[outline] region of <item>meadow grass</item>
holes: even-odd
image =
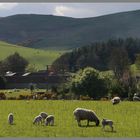
[[[46,50],[42,50],[30,48],[14,45],[10,44],[0,41],[0,60],[2,60],[9,56],[10,55],[15,53],[16,52],[17,52],[22,56],[28,60],[29,62],[30,63],[35,66],[38,70],[42,69],[46,69],[46,65],[48,65],[52,64],[52,62],[64,53],[64,51]]]
[[[13,101],[7,100],[0,100],[0,137],[140,137],[140,124],[139,126],[140,118],[140,102],[129,102],[125,101],[113,106],[110,101],[75,101],[77,100],[69,101],[65,101],[67,100],[62,101],[46,100],[32,100],[28,101],[24,100],[17,100]],[[83,127],[78,127],[77,123],[74,118],[73,114],[73,110],[78,107],[81,107],[91,109],[95,111],[101,120],[104,118],[112,119],[114,122],[114,132],[110,132],[110,128],[106,126],[106,131],[102,131],[101,123],[97,128],[93,122],[90,123],[91,127],[86,127],[86,121],[82,121]],[[33,125],[32,122],[34,117],[38,115],[42,111],[44,111],[55,116],[55,126]],[[14,125],[9,125],[7,122],[7,117],[10,112],[13,112],[15,119]]]

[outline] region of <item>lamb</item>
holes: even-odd
[[[11,126],[13,124],[14,118],[13,113],[10,113],[8,116],[8,122]]]
[[[34,124],[40,124],[41,123],[42,125],[42,119],[41,115],[39,115],[35,117],[33,123]]]
[[[52,115],[51,115],[47,116],[47,118],[45,120],[45,124],[46,126],[49,125],[53,126],[54,124],[54,116]]]
[[[95,122],[96,124],[96,126],[98,126],[100,122],[98,117],[94,111],[82,108],[76,108],[73,113],[75,117],[76,121],[77,119],[78,126],[81,126],[81,120],[87,120],[87,126],[89,126],[89,122]]]
[[[48,114],[45,112],[41,112],[39,115],[41,116],[43,121],[45,121],[46,117],[47,119]]]
[[[120,101],[120,97],[114,97],[111,101],[113,105],[120,103],[121,99]]]
[[[104,119],[102,121],[102,126],[104,130],[105,128],[106,127],[104,126],[109,125],[113,132],[113,121],[112,120]]]

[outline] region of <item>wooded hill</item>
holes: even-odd
[[[140,36],[140,27],[139,29],[140,21],[140,10],[135,11],[125,12],[96,17],[86,18],[76,18],[64,17],[48,15],[32,15],[34,14],[26,15],[16,15],[0,18],[0,40],[1,40],[15,44],[19,44],[28,47],[36,48],[40,48],[47,49],[45,48],[58,49],[70,49],[80,47],[97,41],[101,41],[110,39],[122,38],[126,38],[130,37],[137,38]]]

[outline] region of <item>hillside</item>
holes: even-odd
[[[125,12],[96,17],[88,18],[76,18],[64,17],[48,15],[32,15],[34,14],[26,15],[17,15],[1,18],[0,19],[0,40],[8,41],[8,42],[16,44],[21,44],[24,46],[35,48],[40,48],[47,49],[45,48],[57,49],[69,49],[86,45],[96,41],[102,40],[106,40],[110,38],[129,38],[127,37],[139,38],[140,34],[140,27],[139,29],[140,21],[140,10],[135,11]]]
[[[60,56],[63,52],[57,51],[42,50],[29,48],[24,47],[20,46],[18,46],[10,44],[0,41],[0,60],[2,60],[8,56],[14,53],[14,52],[18,52],[21,56],[25,57],[29,62],[30,63],[36,67],[38,69],[45,69],[47,64],[52,64],[53,61]]]

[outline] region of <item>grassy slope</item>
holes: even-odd
[[[108,101],[52,101],[36,101],[32,100],[28,102],[26,101],[1,101],[0,104],[1,107],[0,112],[0,137],[140,137],[140,132],[139,134],[140,127],[139,123],[140,121],[139,102],[122,102],[118,105],[114,105],[114,106]],[[114,128],[115,132],[109,132],[111,128],[107,127],[106,128],[106,132],[102,131],[101,126],[101,124],[99,127],[95,127],[93,122],[89,124],[93,125],[93,127],[79,127],[78,128],[77,123],[74,119],[73,112],[73,110],[78,107],[82,107],[91,109],[95,111],[101,120],[103,118],[108,118],[113,120],[114,122]],[[44,126],[42,125],[36,126],[32,124],[33,118],[41,112],[41,111],[45,111],[49,114],[53,114],[55,117],[55,126],[51,127],[52,126]],[[15,117],[15,125],[9,126],[7,123],[7,117],[9,112],[13,112]],[[86,126],[86,121],[83,121],[82,124]]]
[[[120,37],[124,38],[129,37],[138,37],[139,39],[140,34],[139,30],[140,20],[139,15],[140,17],[140,10],[135,11],[125,12],[96,17],[86,18],[78,18],[80,19],[65,17],[61,16],[61,17],[57,16],[45,15],[16,15],[3,18],[0,19],[0,39],[6,40],[15,43],[20,43],[24,41],[26,41],[30,39],[36,41],[28,45],[28,47],[39,48],[54,48],[54,49],[79,47],[85,45],[89,44],[95,41],[101,40],[105,40],[111,38],[116,38]]]
[[[21,56],[25,57],[30,63],[36,65],[34,66],[38,68],[39,69],[45,69],[47,64],[52,64],[53,61],[60,56],[63,52],[61,51],[54,51],[48,50],[44,51],[46,50],[33,49],[20,46],[13,45],[3,42],[0,41],[0,60],[2,60],[8,56],[14,53],[14,52],[18,52]]]

